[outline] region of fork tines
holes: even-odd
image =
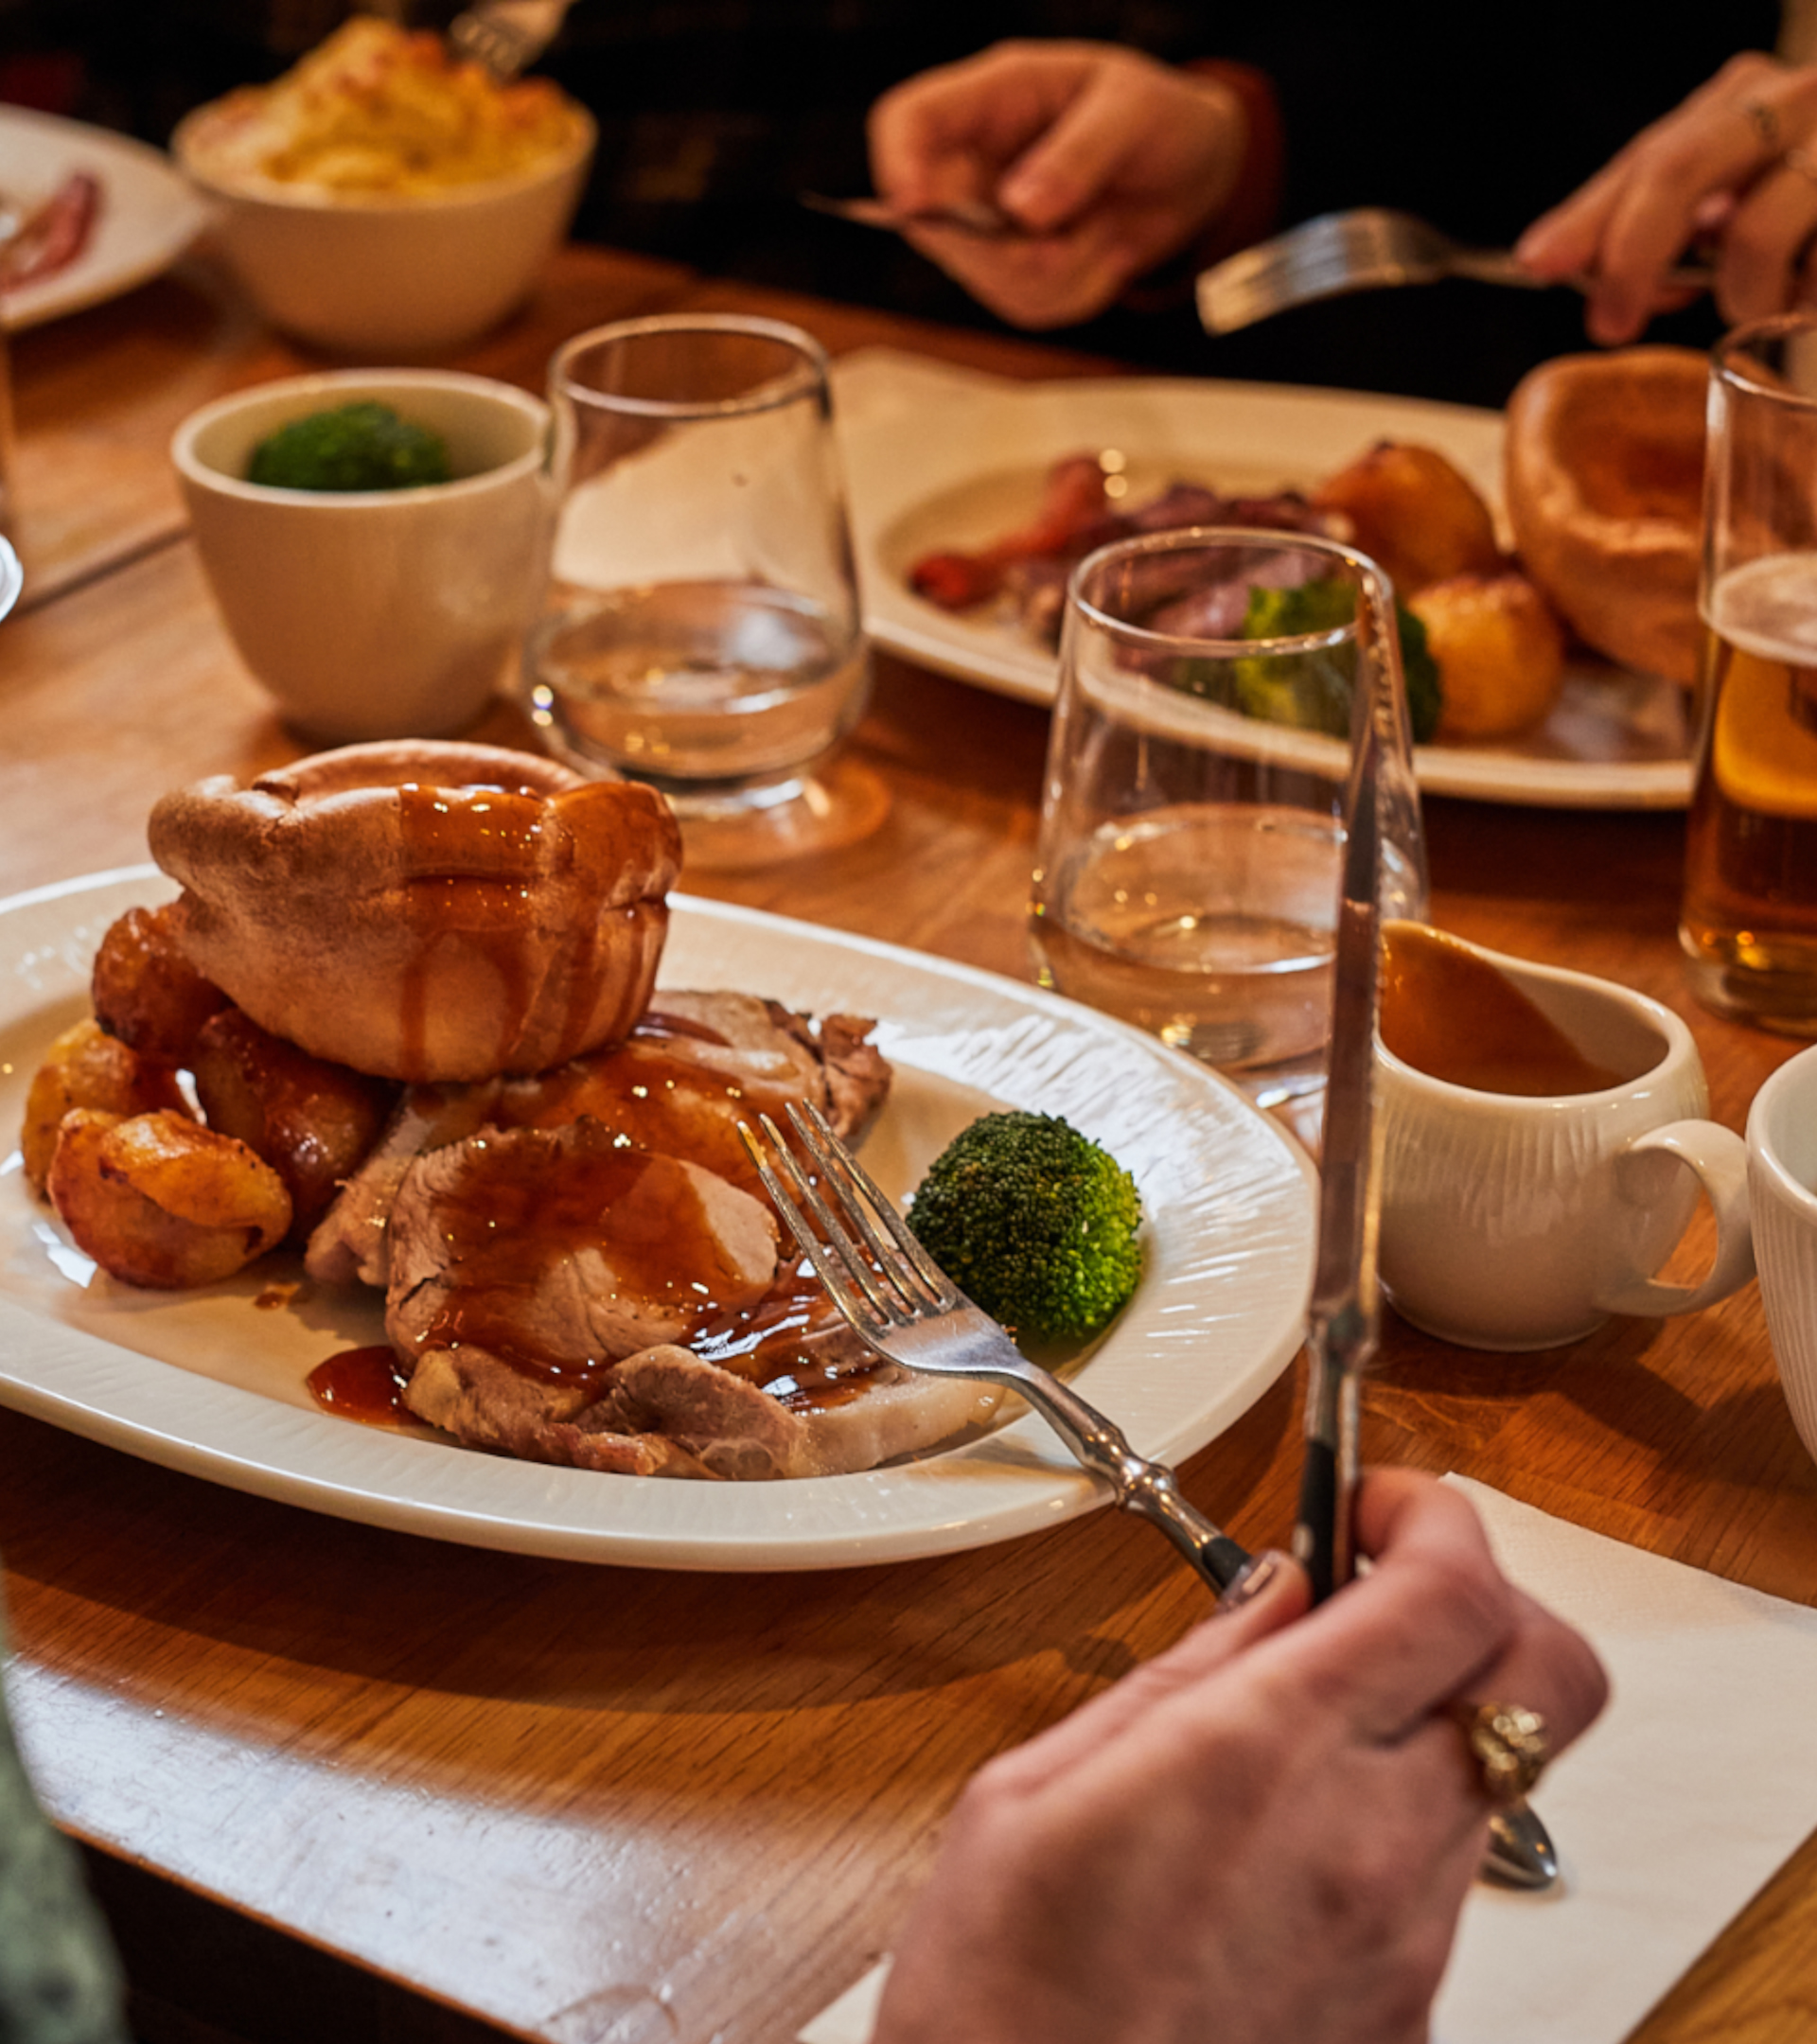
[[[819,1182],[803,1170],[770,1117],[758,1117],[768,1149],[767,1155],[748,1124],[740,1132],[767,1193],[840,1312],[863,1331],[891,1326],[929,1311],[945,1311],[960,1303],[960,1295],[927,1256],[893,1207],[812,1104],[789,1102],[785,1113]]]
[[[446,36],[457,54],[481,64],[500,84],[512,81],[543,54],[559,29],[570,0],[481,0],[479,4],[461,11],[449,26]]]

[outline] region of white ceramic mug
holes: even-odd
[[[1817,1048],[1796,1053],[1766,1082],[1755,1096],[1747,1125],[1750,1185],[1762,1294],[1771,1342],[1792,1420],[1808,1450],[1817,1458]]]
[[[1706,1084],[1690,1031],[1671,1011],[1634,991],[1592,977],[1467,948],[1506,976],[1591,1063],[1617,1078],[1597,1091],[1535,1097],[1485,1091],[1428,1077],[1378,1045],[1377,1108],[1385,1142],[1380,1258],[1383,1289],[1398,1312],[1420,1328],[1463,1347],[1509,1351],[1546,1348],[1582,1338],[1614,1314],[1665,1315],[1696,1311],[1735,1292],[1754,1274],[1745,1146],[1738,1134],[1707,1119]],[[1700,1185],[1714,1207],[1720,1238],[1713,1264],[1701,1284],[1685,1286],[1656,1279],[1695,1209]]]
[[[546,407],[535,396],[502,382],[451,371],[377,370],[320,373],[257,387],[206,405],[177,429],[171,450],[205,573],[238,652],[291,726],[309,738],[333,743],[453,734],[474,721],[493,698],[533,613],[541,584],[549,520]],[[441,434],[449,449],[452,482],[393,491],[328,492],[261,486],[244,479],[254,448],[288,421],[370,398]]]

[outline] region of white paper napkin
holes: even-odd
[[[1589,1636],[1609,1669],[1614,1694],[1599,1723],[1548,1771],[1536,1801],[1560,1850],[1563,1877],[1546,1894],[1530,1894],[1478,1884],[1472,1892],[1434,2015],[1435,2044],[1617,2044],[1817,1824],[1817,1770],[1809,1766],[1809,1724],[1817,1700],[1817,1613],[1578,1528],[1473,1482],[1454,1478],[1477,1506],[1506,1573]],[[868,2044],[887,1971],[881,1963],[800,2032],[801,2044]]]

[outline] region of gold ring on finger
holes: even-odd
[[[1526,1797],[1540,1778],[1550,1757],[1550,1742],[1542,1715],[1523,1706],[1494,1702],[1474,1702],[1459,1700],[1447,1706],[1447,1714],[1464,1731],[1467,1746],[1478,1771],[1485,1792],[1493,1805],[1504,1808]]]

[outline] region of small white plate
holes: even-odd
[[[1175,480],[1201,482],[1232,495],[1309,487],[1385,437],[1420,443],[1443,451],[1493,504],[1500,504],[1503,429],[1500,414],[1454,405],[1292,386],[1138,378],[1020,383],[886,349],[858,350],[834,363],[835,395],[867,629],[876,643],[927,667],[1028,701],[1051,702],[1056,689],[1055,659],[1006,614],[945,611],[917,596],[906,579],[913,562],[930,550],[978,548],[1031,518],[1050,465],[1072,452],[1117,447],[1126,455],[1130,501],[1139,502]],[[1416,748],[1416,773],[1424,791],[1515,804],[1669,809],[1688,803],[1691,775],[1684,694],[1672,682],[1587,665],[1569,674],[1561,699],[1543,726],[1513,740]]]
[[[49,196],[73,171],[89,171],[100,184],[99,210],[85,245],[67,266],[4,295],[4,326],[14,333],[106,300],[159,274],[185,250],[206,222],[205,205],[162,152],[135,139],[32,110],[0,107],[0,191],[31,203]]]
[[[140,1292],[93,1274],[50,1212],[27,1191],[16,1151],[0,1162],[0,1402],[155,1462],[312,1510],[472,1544],[587,1560],[679,1569],[767,1570],[856,1565],[976,1547],[1056,1524],[1106,1501],[1040,1422],[1028,1414],[979,1438],[917,1462],[840,1477],[761,1485],[635,1479],[513,1461],[446,1441],[331,1418],[315,1407],[304,1380],[326,1355],[380,1339],[379,1297],[306,1285],[291,1301],[261,1311],[258,1295],[297,1270],[263,1264],[232,1282],[190,1295]],[[897,1082],[865,1157],[886,1190],[900,1197],[957,1131],[994,1105],[1051,1111],[1107,1145],[1136,1176],[1149,1217],[1149,1255],[1139,1292],[1075,1374],[1081,1391],[1120,1421],[1141,1453],[1178,1461],[1231,1425],[1278,1377],[1300,1345],[1314,1242],[1314,1174],[1293,1141],[1220,1078],[1120,1023],[1010,980],[862,939],[716,903],[678,900],[662,978],[667,985],[743,987],[808,1011],[872,1014]],[[86,1011],[89,966],[101,933],[127,906],[168,897],[169,882],[145,867],[86,877],[0,903],[0,1124],[9,1147],[30,1080],[52,1036]]]

